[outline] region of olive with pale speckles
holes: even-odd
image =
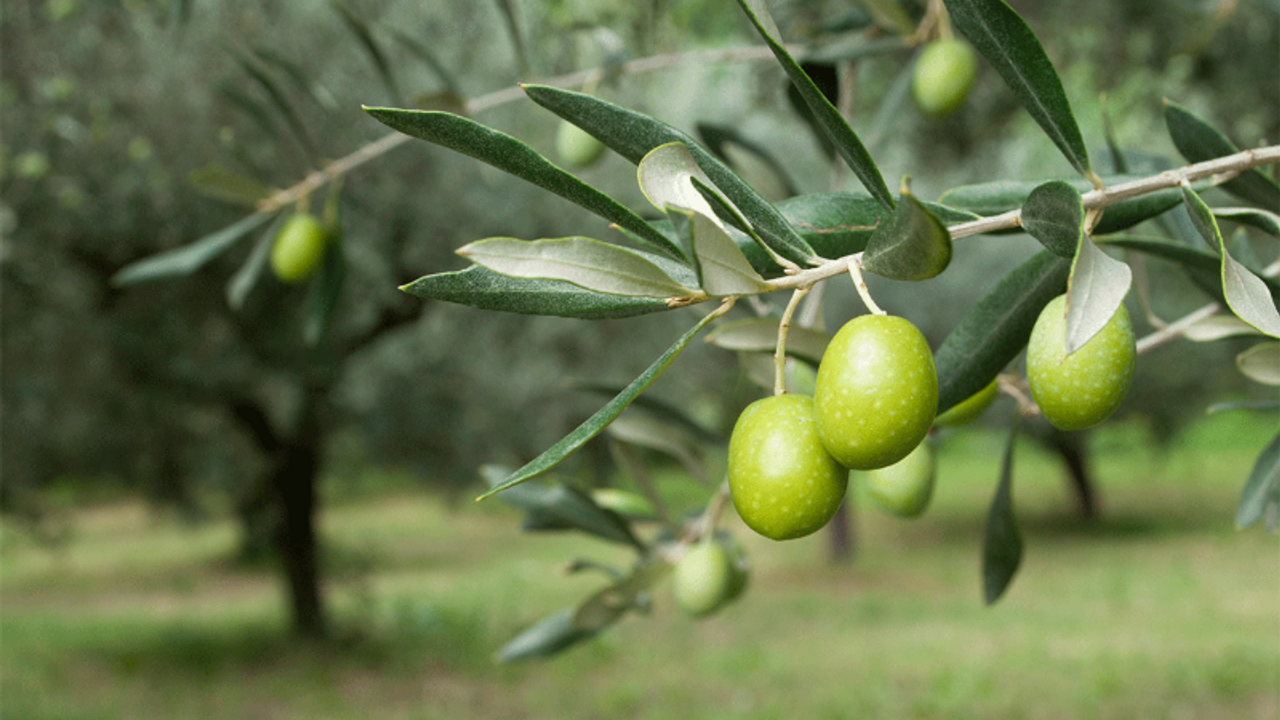
[[[735,509],[746,524],[757,533],[775,540],[798,538],[813,533],[828,523],[839,507],[847,491],[848,473],[824,448],[818,436],[814,420],[813,399],[806,395],[784,394],[757,400],[746,408],[738,418],[729,441],[728,480]]]
[[[849,469],[869,470],[894,464],[908,455],[928,434],[936,414],[938,401],[938,379],[932,353],[926,340],[914,325],[904,318],[884,315],[864,315],[849,321],[832,338],[819,365],[814,396],[816,426],[823,445],[836,460]]]
[[[1122,304],[1105,326],[1095,336],[1069,356],[1065,356],[1066,316],[1066,295],[1061,295],[1049,302],[1041,312],[1033,328],[1027,351],[1027,377],[1033,397],[1050,423],[1062,430],[1081,430],[1101,423],[1116,411],[1125,397],[1133,377],[1136,363],[1136,345],[1131,319],[1127,310]]]

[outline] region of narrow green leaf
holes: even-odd
[[[1257,335],[1257,330],[1234,315],[1214,315],[1198,321],[1185,329],[1184,335],[1187,339],[1197,342],[1211,342],[1231,337],[1250,335]]]
[[[1228,305],[1237,316],[1262,332],[1273,337],[1280,337],[1280,313],[1266,283],[1233,258],[1227,250],[1217,222],[1209,208],[1191,188],[1183,186],[1183,192],[1193,223],[1205,241],[1218,250],[1221,256],[1221,277],[1224,296]]]
[[[679,355],[702,329],[719,315],[719,310],[706,316],[680,338],[643,373],[624,388],[622,392],[560,441],[518,470],[496,487],[491,489],[478,499],[484,498],[523,482],[555,466],[599,433],[668,369]]]
[[[255,46],[252,53],[261,61],[279,70],[297,89],[308,97],[318,106],[328,111],[336,110],[338,106],[336,99],[321,85],[311,79],[301,65],[272,47],[266,46]]]
[[[357,38],[359,43],[371,60],[391,98],[397,104],[403,104],[403,98],[392,66],[374,35],[369,24],[339,0],[332,0],[331,4],[341,17],[348,28]]]
[[[490,238],[471,243],[457,250],[458,254],[499,273],[516,277],[567,281],[593,291],[619,295],[670,298],[691,296],[695,291],[684,287],[651,261],[633,251],[585,237],[527,241],[510,238]]]
[[[294,107],[272,77],[258,62],[238,52],[232,54],[242,68],[268,95],[273,107],[280,113],[309,158],[315,158],[319,156],[318,148]]]
[[[217,163],[213,163],[193,171],[188,178],[188,184],[200,194],[221,201],[249,206],[253,206],[273,193],[273,189],[251,177],[237,172]]]
[[[346,260],[343,250],[343,242],[340,232],[336,232],[329,238],[324,260],[317,278],[312,284],[306,301],[303,328],[304,339],[307,345],[316,346],[328,330],[337,308],[346,275]]]
[[[144,282],[187,276],[230,249],[237,241],[272,218],[274,213],[256,212],[229,226],[187,245],[134,262],[118,271],[111,279],[111,284],[118,287]]]
[[[859,0],[859,4],[869,12],[877,24],[895,34],[900,35],[910,34],[915,28],[915,24],[897,0]]]
[[[511,0],[495,0],[503,16],[514,48],[519,69],[523,73],[527,72],[529,67],[528,56],[525,47],[524,36],[522,32],[516,10]]]
[[[426,64],[436,75],[444,87],[445,94],[460,98],[464,96],[461,86],[453,75],[429,46],[415,38],[400,30],[392,29],[393,37],[413,55]]]
[[[597,592],[578,605],[573,617],[573,626],[588,631],[597,632],[615,623],[628,611],[640,606],[641,600],[655,583],[668,574],[672,566],[660,560],[649,560],[640,562],[629,576]]]
[[[1280,342],[1265,342],[1254,346],[1238,355],[1236,359],[1237,366],[1244,375],[1253,381],[1272,386],[1280,386]]]
[[[1087,150],[1060,79],[1038,39],[1022,18],[1002,0],[944,0],[953,24],[962,33],[999,73],[1019,101],[1079,173],[1087,176],[1091,171]]]
[[[705,464],[702,459],[701,446],[697,438],[688,433],[684,424],[664,419],[651,413],[637,412],[629,409],[607,427],[607,433],[613,438],[624,443],[661,452],[676,460],[693,476],[704,481],[708,480]]]
[[[465,270],[428,275],[403,286],[402,290],[419,297],[464,305],[484,310],[536,315],[596,319],[629,317],[670,309],[663,299],[644,297],[631,297],[593,292],[563,281],[526,279],[503,275],[475,264]]]
[[[1087,343],[1095,334],[1103,329],[1119,309],[1132,284],[1132,270],[1126,263],[1112,258],[1100,249],[1088,235],[1081,232],[1079,240],[1079,250],[1074,260],[1068,282],[1065,351],[1068,356]]]
[[[1280,216],[1273,212],[1252,208],[1213,208],[1212,212],[1218,219],[1226,219],[1244,225],[1256,228],[1274,237],[1280,237]]]
[[[688,236],[695,260],[700,285],[704,292],[713,297],[758,294],[769,289],[763,278],[753,269],[748,259],[720,225],[710,217],[695,211],[670,208],[669,213],[676,222],[677,230]]]
[[[1238,528],[1246,528],[1264,517],[1270,530],[1275,533],[1280,522],[1280,432],[1260,454],[1243,489],[1236,513],[1236,524]]]
[[[866,194],[846,192],[808,194],[789,199],[777,205],[784,215],[821,256],[833,258],[864,251],[873,234],[896,211],[890,211]],[[947,225],[977,220],[980,216],[964,210],[959,210],[935,203],[923,202],[924,208]]]
[[[499,649],[494,656],[497,661],[505,663],[550,656],[558,653],[597,634],[600,629],[588,630],[575,626],[574,619],[577,609],[574,605],[545,618],[522,632]]]
[[[1021,224],[1025,230],[1049,250],[1063,257],[1076,258],[1084,230],[1085,212],[1082,202],[1080,191],[1067,182],[1056,180],[1040,184],[1030,192],[1022,206]]]
[[[226,290],[228,306],[234,310],[240,309],[251,291],[268,267],[270,252],[284,216],[277,216],[275,220],[258,240],[246,261],[227,283]]]
[[[610,197],[553,164],[528,145],[510,136],[458,115],[436,111],[421,111],[386,108],[365,108],[368,113],[391,128],[403,133],[465,154],[561,196],[628,230],[635,237],[678,260],[685,260],[679,247],[633,212]]]
[[[944,192],[939,199],[939,203],[983,216],[994,216],[1023,207],[1034,190],[1045,183],[1038,181],[995,181],[987,183],[957,187]],[[1182,202],[1181,192],[1176,189],[1163,189],[1149,194],[1127,199],[1107,207],[1094,231],[1095,235],[1115,233],[1156,217],[1177,206]],[[1081,192],[1093,189],[1093,184],[1081,178],[1060,180]],[[1134,178],[1122,175],[1104,178],[1108,185],[1118,184]]]
[[[1071,263],[1047,251],[1041,251],[1006,275],[994,287],[961,321],[945,340],[934,356],[939,378],[939,414],[985,388],[1025,347],[1038,314],[1050,300],[1064,292]]]
[[[1165,99],[1165,119],[1168,130],[1176,148],[1190,162],[1201,162],[1238,153],[1239,149],[1229,138],[1205,121],[1174,102]],[[1257,168],[1242,171],[1237,177],[1221,184],[1223,189],[1262,208],[1273,210],[1280,207],[1280,185]]]
[[[893,208],[895,204],[879,169],[860,139],[844,118],[783,46],[778,29],[774,23],[763,0],[737,0],[769,47],[821,127],[833,142],[838,152],[871,195],[887,208]]]
[[[718,326],[707,336],[706,341],[723,349],[739,352],[775,352],[780,319],[776,318],[762,317],[724,323]],[[816,367],[820,361],[831,338],[830,334],[812,328],[793,326],[788,331],[786,350],[787,354],[800,359]]]
[[[615,513],[599,506],[586,494],[576,489],[559,484],[545,483],[527,483],[519,487],[512,488],[500,496],[503,501],[517,508],[557,521],[564,527],[577,529],[604,539],[642,549],[643,545],[633,534],[628,523]],[[496,481],[501,478],[496,476],[489,479]]]
[[[637,169],[638,182],[642,192],[652,205],[659,210],[665,212],[669,206],[695,211],[713,219],[717,225],[721,225],[709,203],[693,185],[694,178],[713,186],[710,180],[697,164],[687,146],[677,141],[654,148],[641,159]]]
[[[1020,565],[1023,551],[1023,544],[1014,513],[1012,493],[1012,473],[1014,449],[1018,432],[1018,423],[1015,416],[1003,457],[999,483],[988,514],[984,537],[982,568],[983,590],[985,603],[990,606],[1000,599],[1009,586]]]
[[[635,399],[629,409],[633,413],[640,411],[661,420],[665,423],[682,428],[691,440],[709,443],[722,443],[725,439],[720,433],[710,430],[695,420],[680,407],[648,395],[641,395]],[[624,386],[596,382],[577,381],[568,383],[571,388],[592,392],[609,398],[624,392]]]
[[[944,271],[952,258],[952,245],[950,235],[945,225],[918,200],[908,192],[904,184],[900,200],[892,215],[873,232],[868,242],[861,264],[866,269],[887,278],[908,281],[920,281],[934,277]]]
[[[779,254],[796,263],[803,265],[813,263],[815,253],[786,221],[778,210],[724,164],[687,134],[657,120],[588,95],[548,86],[526,85],[524,89],[527,95],[540,105],[584,129],[620,155],[636,165],[653,148],[672,142],[683,142],[715,187],[740,210],[765,243]]]

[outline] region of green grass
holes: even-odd
[[[945,437],[937,497],[925,518],[896,521],[858,504],[859,557],[847,566],[825,562],[825,536],[778,544],[752,535],[731,519],[753,562],[752,584],[743,600],[713,619],[696,623],[677,614],[664,586],[659,588],[652,616],[630,618],[601,637],[549,662],[497,667],[489,657],[512,633],[597,588],[599,575],[561,575],[563,562],[581,556],[625,563],[626,551],[572,535],[521,535],[518,516],[496,503],[450,505],[427,495],[362,496],[326,512],[323,525],[338,575],[327,586],[340,629],[334,642],[297,645],[285,633],[284,603],[274,575],[230,566],[236,537],[226,521],[189,526],[123,502],[76,511],[72,538],[60,548],[38,547],[12,526],[4,524],[0,574],[0,709],[4,718],[540,718],[1277,718],[1280,707],[1280,540],[1258,527],[1239,532],[1231,525],[1235,501],[1254,457],[1274,429],[1267,417],[1225,414],[1197,427],[1176,448],[1147,448],[1140,427],[1122,424],[1093,438],[1106,518],[1089,527],[1072,518],[1066,486],[1056,462],[1028,441],[1019,445],[1014,491],[1026,547],[1023,567],[1006,597],[990,609],[981,603],[977,564],[984,512],[994,487],[1003,437],[974,429]]]

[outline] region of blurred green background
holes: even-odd
[[[0,11],[0,181],[1,456],[0,709],[5,717],[966,717],[1278,717],[1280,547],[1262,529],[1232,530],[1234,500],[1276,417],[1239,411],[1204,416],[1211,402],[1275,397],[1231,368],[1244,343],[1173,343],[1145,357],[1121,416],[1088,439],[1103,515],[1081,521],[1057,460],[1028,438],[1017,475],[1029,557],[1008,598],[991,610],[980,605],[977,562],[984,510],[997,476],[1004,412],[989,413],[990,423],[944,438],[940,498],[926,519],[906,525],[854,508],[858,553],[851,563],[831,564],[821,539],[749,546],[757,570],[748,599],[720,618],[694,626],[659,596],[654,613],[548,664],[495,668],[488,655],[521,627],[591,590],[592,578],[556,574],[568,558],[617,552],[570,537],[520,535],[518,515],[498,503],[471,504],[482,463],[528,461],[604,402],[568,380],[625,384],[694,321],[682,311],[613,322],[516,317],[412,299],[395,288],[421,275],[465,266],[452,250],[479,237],[609,236],[597,217],[474,161],[415,140],[359,168],[342,182],[341,211],[348,268],[341,308],[326,340],[314,350],[300,341],[305,291],[260,282],[238,312],[227,307],[226,286],[251,252],[252,239],[184,280],[117,288],[109,278],[128,263],[216,232],[248,212],[190,178],[218,166],[278,189],[386,134],[360,105],[432,106],[619,60],[757,43],[736,5],[726,0],[276,3],[272,2],[14,0]],[[1248,147],[1280,138],[1280,5],[1270,0],[1016,2],[1059,69],[1094,157],[1105,167],[1103,104],[1121,146],[1174,159],[1159,101],[1173,98]],[[854,65],[852,117],[891,186],[904,174],[926,200],[964,182],[1067,176],[1072,172],[987,66],[959,114],[934,122],[907,105],[880,113],[909,54],[868,57]],[[786,161],[788,178],[804,193],[854,186],[833,167],[788,103],[784,75],[772,62],[684,62],[599,84],[594,93],[694,133],[698,122],[729,126]],[[290,428],[318,383],[320,564],[333,636],[319,647],[293,638],[269,540],[275,518],[263,480],[272,470],[244,408],[267,428]],[[878,302],[918,324],[935,346],[1001,273],[1032,253],[1035,243],[1004,237],[961,240],[952,267],[926,289],[871,279]],[[720,432],[756,393],[732,355],[697,343],[653,390]],[[788,40],[805,41],[859,17],[857,3],[795,0],[771,5]],[[524,99],[481,112],[476,119],[552,153],[557,120]],[[1172,267],[1149,262],[1153,306],[1172,319],[1208,301]],[[636,209],[646,208],[630,164],[612,155],[580,176]],[[606,452],[593,444],[561,470],[576,482],[615,480]],[[832,327],[862,308],[848,284],[829,283],[825,321]],[[663,488],[692,509],[706,493],[662,463]]]

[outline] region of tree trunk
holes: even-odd
[[[314,435],[305,434],[285,445],[272,472],[270,480],[281,510],[276,536],[276,544],[288,586],[294,633],[304,637],[322,637],[326,631],[326,617],[320,585],[316,525],[316,483],[318,472],[318,444]]]

